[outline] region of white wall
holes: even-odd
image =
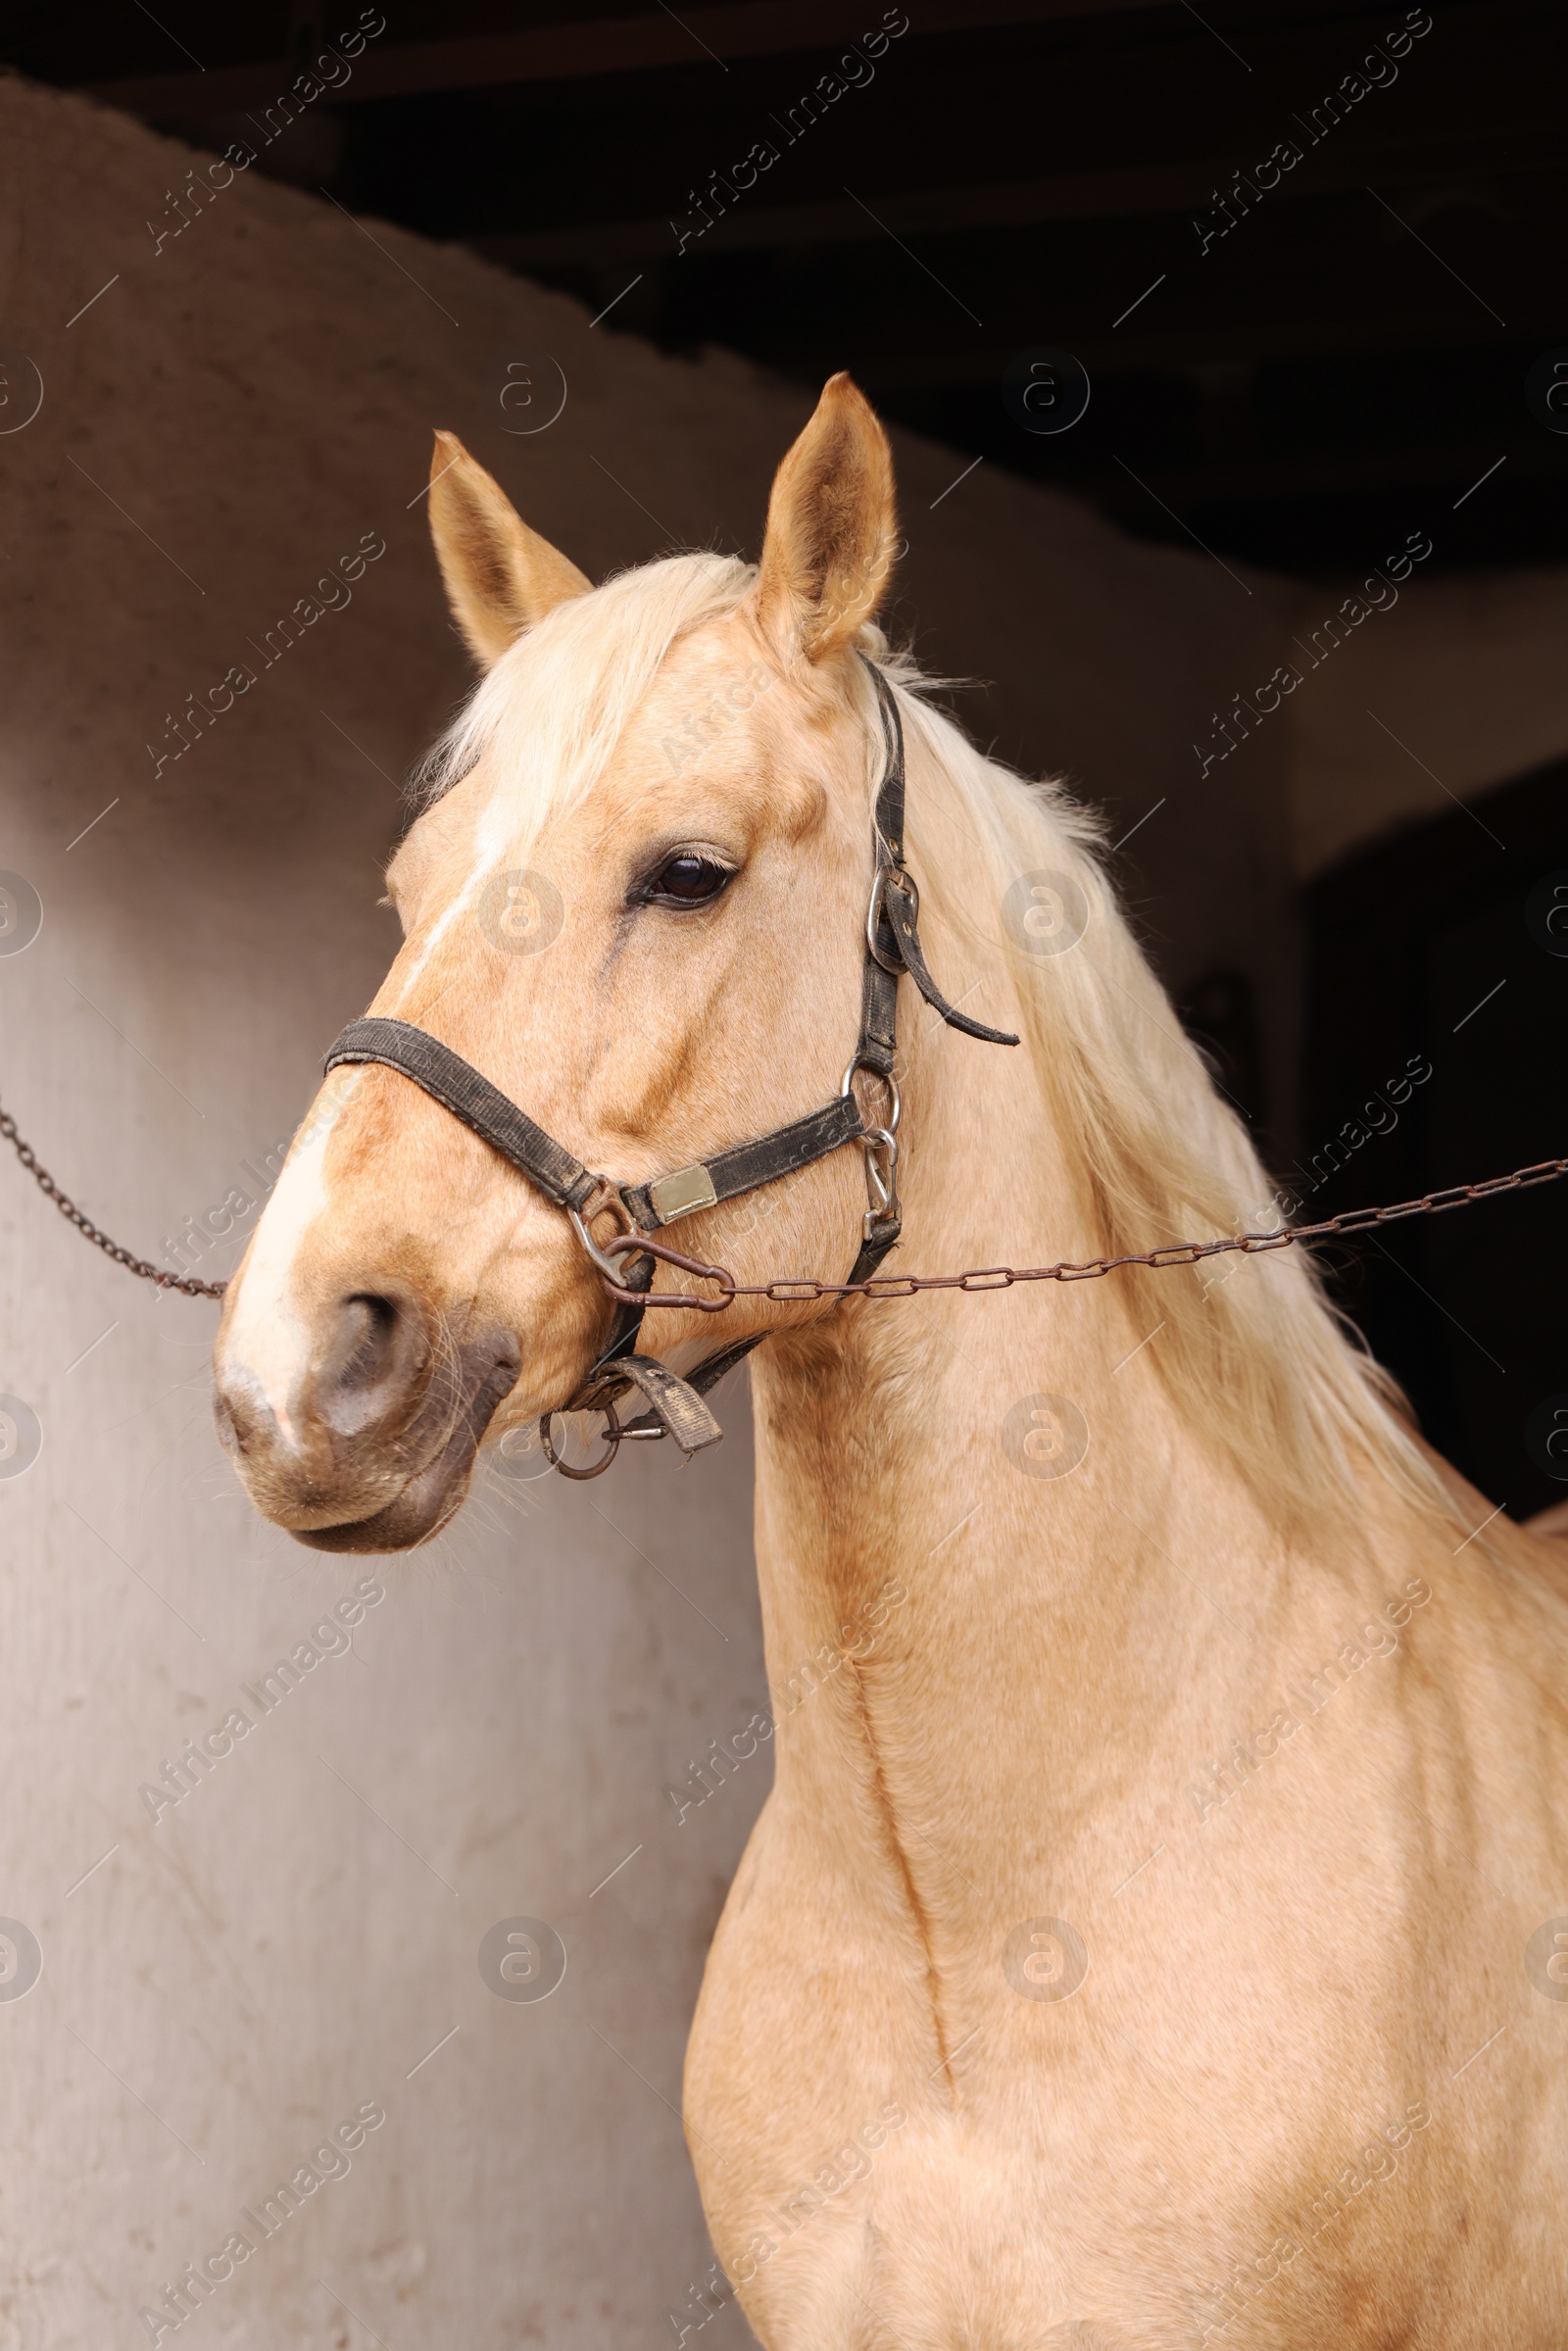
[[[1,1387],[37,1410],[42,1456],[0,1489],[5,1825],[0,1909],[38,1936],[44,1974],[25,1999],[0,2002],[0,2351],[110,2351],[148,2339],[135,2315],[366,2100],[388,2119],[186,2328],[237,2346],[652,2347],[709,2256],[677,2122],[681,2051],[708,1936],[763,1785],[765,1754],[679,1829],[662,1788],[761,1699],[744,1396],[729,1396],[725,1446],[689,1467],[635,1457],[592,1489],[485,1476],[443,1545],[383,1567],[386,1598],[180,1806],[151,1821],[137,1789],[317,1622],[361,1571],[295,1546],[245,1505],[209,1429],[210,1306],[155,1297],[85,1248],[7,1158],[0,1166]],[[433,249],[250,175],[158,253],[146,226],[191,159],[112,114],[0,79],[0,309],[46,386],[38,417],[0,440],[3,855],[42,895],[42,934],[0,965],[0,1095],[69,1189],[115,1234],[145,1249],[219,1202],[303,1110],[325,1044],[369,996],[393,939],[375,900],[402,774],[466,682],[423,538],[429,426],[462,431],[538,524],[596,575],[678,539],[754,547],[771,468],[810,402],[725,357],[670,361],[460,252]],[[1277,1038],[1292,1018],[1285,734],[1198,782],[1191,744],[1210,709],[1274,665],[1295,605],[1285,587],[1125,540],[1078,509],[983,469],[932,510],[959,462],[904,435],[898,445],[911,548],[906,605],[932,664],[998,682],[963,706],[978,735],[1029,763],[1067,766],[1123,830],[1164,799],[1138,838],[1133,879],[1174,976],[1225,959],[1254,971]],[[153,773],[166,711],[217,681],[363,532],[385,536],[387,554],[191,751]],[[566,1981],[541,2005],[503,2002],[480,1982],[475,1952],[494,1922],[524,1913],[553,1923],[570,1953]],[[507,436],[492,363],[550,353],[566,372],[565,412],[535,438]]]

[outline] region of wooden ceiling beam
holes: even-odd
[[[679,19],[662,11],[619,17],[589,18],[516,30],[366,48],[333,104],[358,104],[384,98],[565,80],[701,65],[704,53],[717,62],[856,42],[881,22],[870,0],[728,0],[726,5],[687,8]],[[278,59],[195,73],[182,72],[89,84],[93,96],[154,122],[239,111],[274,100],[288,85],[290,67]],[[1183,15],[1179,0],[921,0],[908,28],[919,37],[1129,13]]]
[[[748,252],[874,243],[890,232],[905,237],[945,237],[1050,225],[1208,212],[1215,183],[1225,177],[1231,159],[1212,150],[1181,161],[982,184],[868,190],[864,205],[845,197],[737,208],[704,234],[702,260]],[[1310,188],[1282,184],[1269,208],[1275,214],[1364,189],[1370,180],[1388,189],[1455,187],[1464,181],[1547,173],[1563,168],[1561,129],[1499,130],[1494,138],[1473,138],[1459,155],[1446,125],[1435,125],[1427,137],[1370,151],[1365,145],[1318,165]],[[668,215],[467,235],[465,240],[483,254],[516,269],[601,265],[676,256]]]

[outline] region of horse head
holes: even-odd
[[[776,474],[760,566],[695,554],[644,565],[598,586],[521,520],[494,480],[450,434],[438,434],[429,495],[433,539],[453,612],[485,676],[424,774],[415,815],[386,875],[405,938],[369,1011],[422,1029],[461,1055],[589,1168],[631,1185],[779,1126],[835,1096],[857,1041],[879,743],[875,691],[857,651],[871,646],[894,543],[893,472],[885,434],[853,383],[837,375]],[[427,1541],[462,1503],[480,1441],[532,1422],[575,1393],[606,1339],[613,1308],[568,1217],[473,1132],[394,1068],[368,1063],[329,1071],[225,1297],[216,1359],[218,1428],[258,1508],[315,1547],[384,1551]],[[864,1202],[859,1152],[841,1151],[799,1172],[770,1202],[765,1254],[776,1265],[841,1281],[856,1251]],[[681,1247],[745,1266],[752,1210],[744,1200],[695,1215]],[[723,1313],[723,1344],[822,1314],[821,1304],[740,1300]],[[678,1364],[713,1329],[694,1311],[663,1309],[651,1344]],[[605,1247],[617,1227],[609,1215],[589,1227]]]

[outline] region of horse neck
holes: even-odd
[[[759,1566],[781,1779],[817,1779],[824,1802],[873,1777],[895,1806],[926,1826],[966,1813],[973,1838],[1014,1846],[1008,1812],[1026,1804],[1033,1833],[1054,1816],[1061,1834],[1106,1769],[1106,1722],[1164,1720],[1146,1753],[1185,1747],[1177,1705],[1216,1702],[1213,1681],[1245,1678],[1248,1642],[1220,1623],[1255,1614],[1266,1530],[1237,1478],[1205,1453],[1164,1391],[1152,1337],[1131,1320],[1130,1292],[1112,1276],[1101,1283],[1024,1285],[990,1297],[946,1292],[840,1309],[807,1337],[777,1340],[755,1360]],[[918,1016],[907,1092],[905,1242],[893,1266],[924,1271],[1092,1256],[1098,1249],[1087,1172],[1054,1131],[1026,1053],[969,1042]],[[1179,1676],[1169,1670],[1175,1628],[1224,1636]],[[1089,1434],[1083,1461],[1064,1471],[1077,1423],[1040,1396],[1073,1405]]]

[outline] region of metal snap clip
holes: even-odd
[[[901,1219],[897,1178],[899,1147],[892,1131],[886,1127],[869,1128],[861,1137],[868,1200],[868,1208],[862,1220],[862,1234],[866,1243],[878,1239],[890,1221],[896,1223]]]

